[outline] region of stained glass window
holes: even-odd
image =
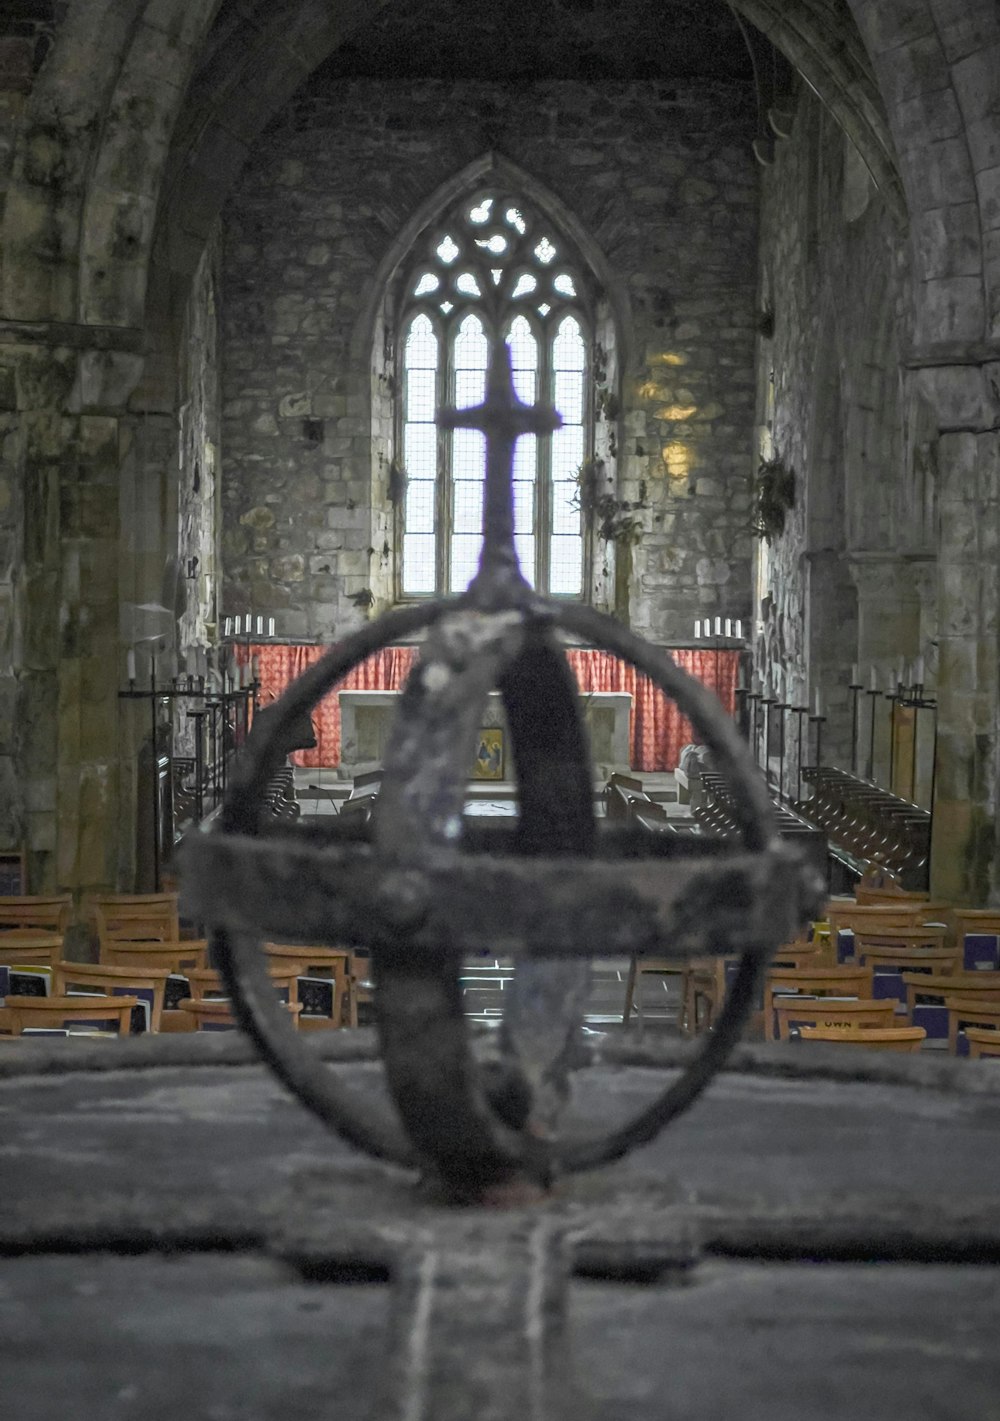
[[[564,423],[552,436],[521,436],[514,449],[514,539],[524,577],[533,585],[559,596],[579,598],[584,594],[584,533],[579,503],[579,469],[590,453],[590,324],[588,279],[548,221],[521,198],[495,191],[462,200],[415,250],[406,281],[400,350],[401,452],[405,478],[401,512],[400,591],[403,597],[462,592],[476,573],[480,553],[486,441],[478,430],[439,431],[434,418],[442,406],[470,407],[483,401],[491,345],[502,338],[510,349],[515,389],[523,403],[554,403]]]

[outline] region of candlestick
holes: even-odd
[[[275,621],[274,617],[269,617],[268,622],[268,637],[272,639],[275,635]]]
[[[721,617],[717,616],[715,617],[714,635],[718,637],[722,635],[722,621]]]
[[[725,621],[725,635],[727,639],[732,637],[732,620],[728,618]]]
[[[694,639],[700,639],[702,632],[702,623],[701,619],[696,619],[694,623]]]
[[[878,692],[878,675],[877,668],[873,665],[870,670],[870,693],[874,694]]]
[[[851,677],[851,682],[852,686],[860,686],[860,669],[858,663],[852,664]]]
[[[917,687],[922,689],[924,682],[925,667],[924,666],[924,658],[922,655],[917,657],[914,667],[914,681]]]
[[[816,687],[814,694],[814,718],[818,719],[823,717],[822,701],[822,697],[820,689]]]
[[[127,653],[127,678],[131,684],[136,680],[136,659],[134,649],[130,648]]]

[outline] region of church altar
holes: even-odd
[[[584,697],[593,692],[627,694],[631,699],[628,740],[628,763],[632,769],[650,772],[675,770],[681,748],[695,738],[686,717],[645,676],[607,652],[590,649],[567,649],[567,658]],[[294,764],[314,768],[341,767],[342,729],[341,691],[400,691],[420,649],[415,646],[390,646],[375,653],[340,681],[312,713],[318,746],[312,750],[298,752],[291,757]],[[236,657],[241,664],[257,659],[260,705],[270,704],[294,680],[324,655],[325,646],[269,642],[237,644]],[[739,655],[739,649],[682,648],[670,651],[677,664],[714,691],[730,714],[734,714]]]

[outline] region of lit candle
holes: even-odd
[[[701,639],[702,629],[702,623],[701,619],[696,619],[694,625],[694,639]]]
[[[252,670],[253,680],[255,681],[259,680],[260,674],[260,660],[259,656],[255,654],[252,658]]]
[[[855,663],[852,664],[851,683],[854,687],[860,684],[860,673],[859,664]]]
[[[898,686],[904,686],[906,683],[905,659],[900,656],[897,666],[896,680]]]
[[[915,663],[914,672],[914,680],[916,685],[922,687],[924,683],[924,660],[923,656],[918,656]]]
[[[877,668],[873,665],[870,670],[870,691],[874,693],[878,691],[878,675]]]
[[[814,695],[814,718],[822,718],[823,714],[822,705],[822,698],[820,689],[816,688]]]
[[[127,653],[127,677],[130,682],[134,682],[136,678],[136,659],[134,649],[130,648]]]
[[[234,634],[238,637],[241,633],[242,618],[239,615],[234,618]]]
[[[264,620],[262,615],[258,615],[256,621],[256,632],[259,637],[263,634],[263,630]]]
[[[715,619],[715,626],[714,628],[715,636],[721,636],[722,632],[722,618],[717,616]]]
[[[742,640],[743,635],[742,624],[742,620],[737,618],[735,625],[735,634],[736,638]]]
[[[269,638],[273,638],[275,635],[275,620],[273,616],[268,619],[268,634]]]
[[[727,618],[725,622],[725,634],[726,638],[732,638],[732,619]]]
[[[224,618],[224,637],[228,638],[231,634],[232,630],[233,619],[229,617]]]

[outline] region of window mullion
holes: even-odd
[[[543,592],[548,592],[550,571],[551,483],[551,461],[552,435],[548,434],[538,438],[538,449],[536,499],[536,543],[537,587]],[[540,357],[539,400],[550,405],[554,405],[554,396],[550,342],[544,330],[540,342]]]
[[[449,586],[451,535],[451,449],[452,432],[438,426],[437,440],[438,450],[438,471],[436,504],[438,537],[436,550],[438,588],[439,594],[446,594]],[[437,397],[437,412],[454,403],[452,364],[452,340],[449,332],[445,331],[441,333],[444,357],[440,364]]]

